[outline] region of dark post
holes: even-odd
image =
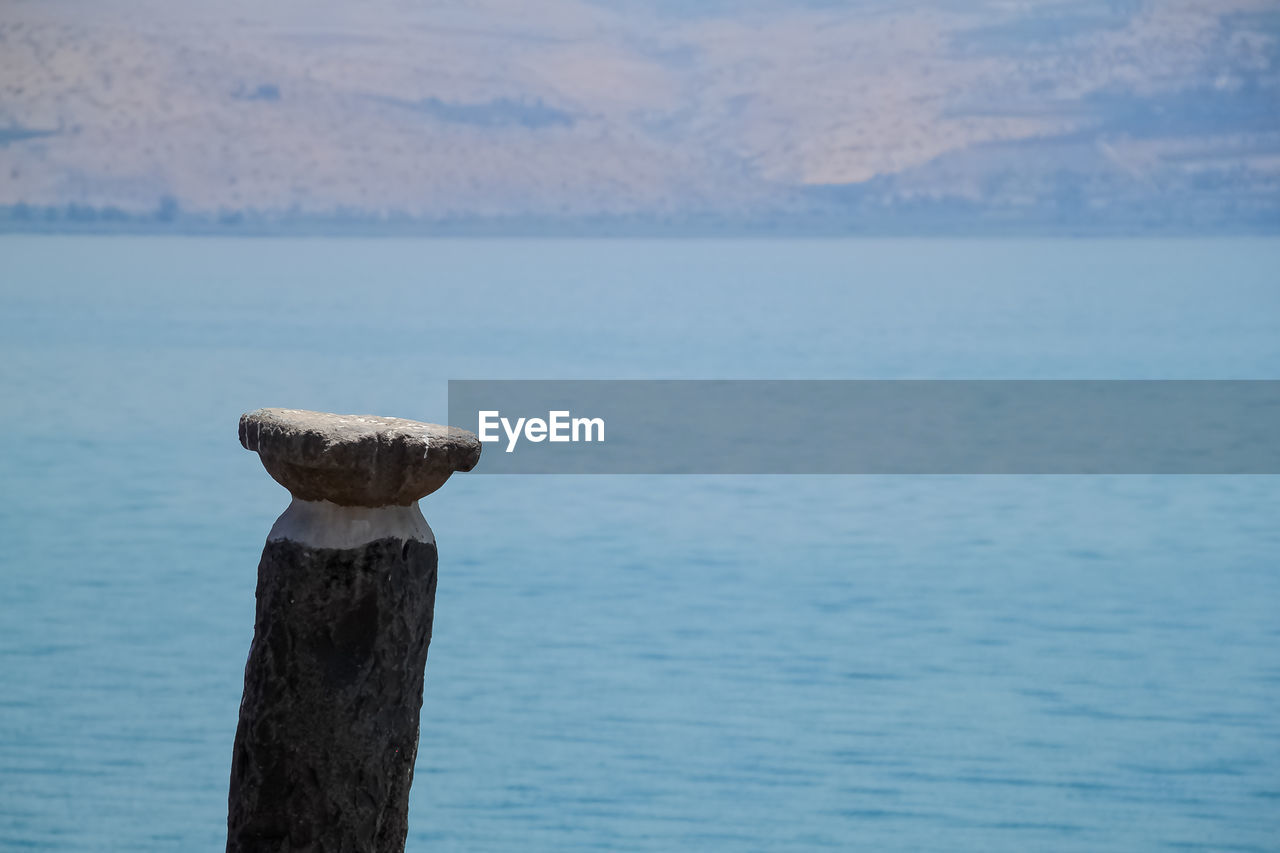
[[[432,625],[437,566],[436,541],[416,502],[440,487],[454,471],[469,471],[479,459],[480,443],[471,432],[399,419],[266,408],[243,415],[238,429],[242,446],[258,453],[268,473],[291,492],[293,501],[271,530],[259,564],[254,636],[248,659],[231,769],[227,850],[246,853],[264,851],[403,851],[407,830],[408,797],[416,757],[425,666]]]

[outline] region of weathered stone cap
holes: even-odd
[[[441,487],[454,471],[470,471],[478,462],[482,446],[475,434],[456,428],[401,419],[364,415],[342,415],[302,410],[268,408],[245,413],[239,421],[239,440],[245,448],[258,453],[267,472],[296,498],[315,501],[325,500],[342,505],[371,507],[410,504]]]

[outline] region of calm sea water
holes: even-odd
[[[463,474],[422,503],[443,555],[409,837],[410,850],[1280,850],[1280,481],[1264,477],[490,477]],[[443,419],[447,378],[1280,378],[1280,241],[437,242],[3,237],[0,256],[0,849],[220,850],[231,748],[252,621],[256,558],[287,496],[235,440],[239,413],[264,405]]]

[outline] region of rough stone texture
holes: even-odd
[[[425,664],[431,633],[437,571],[435,544],[383,538],[353,549],[314,549],[286,539],[267,542],[259,567],[255,633],[248,661],[232,764],[227,850],[231,853],[301,852],[340,853],[402,851],[407,831],[408,798],[416,755]]]
[[[454,471],[470,471],[479,459],[481,444],[473,433],[460,429],[402,419],[362,415],[343,415],[288,409],[261,409],[242,415],[239,427],[240,443],[247,449],[258,452],[267,472],[297,498],[313,501],[326,500],[345,506],[407,505],[438,489]]]

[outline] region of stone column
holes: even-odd
[[[433,534],[417,505],[418,499],[438,489],[454,471],[469,471],[478,461],[481,445],[471,432],[408,420],[266,408],[241,416],[239,434],[243,447],[258,452],[265,469],[294,496],[268,536],[258,569],[256,616],[232,761],[227,851],[252,851],[402,851],[406,839],[408,798],[416,758],[425,664],[431,634],[438,556]]]

